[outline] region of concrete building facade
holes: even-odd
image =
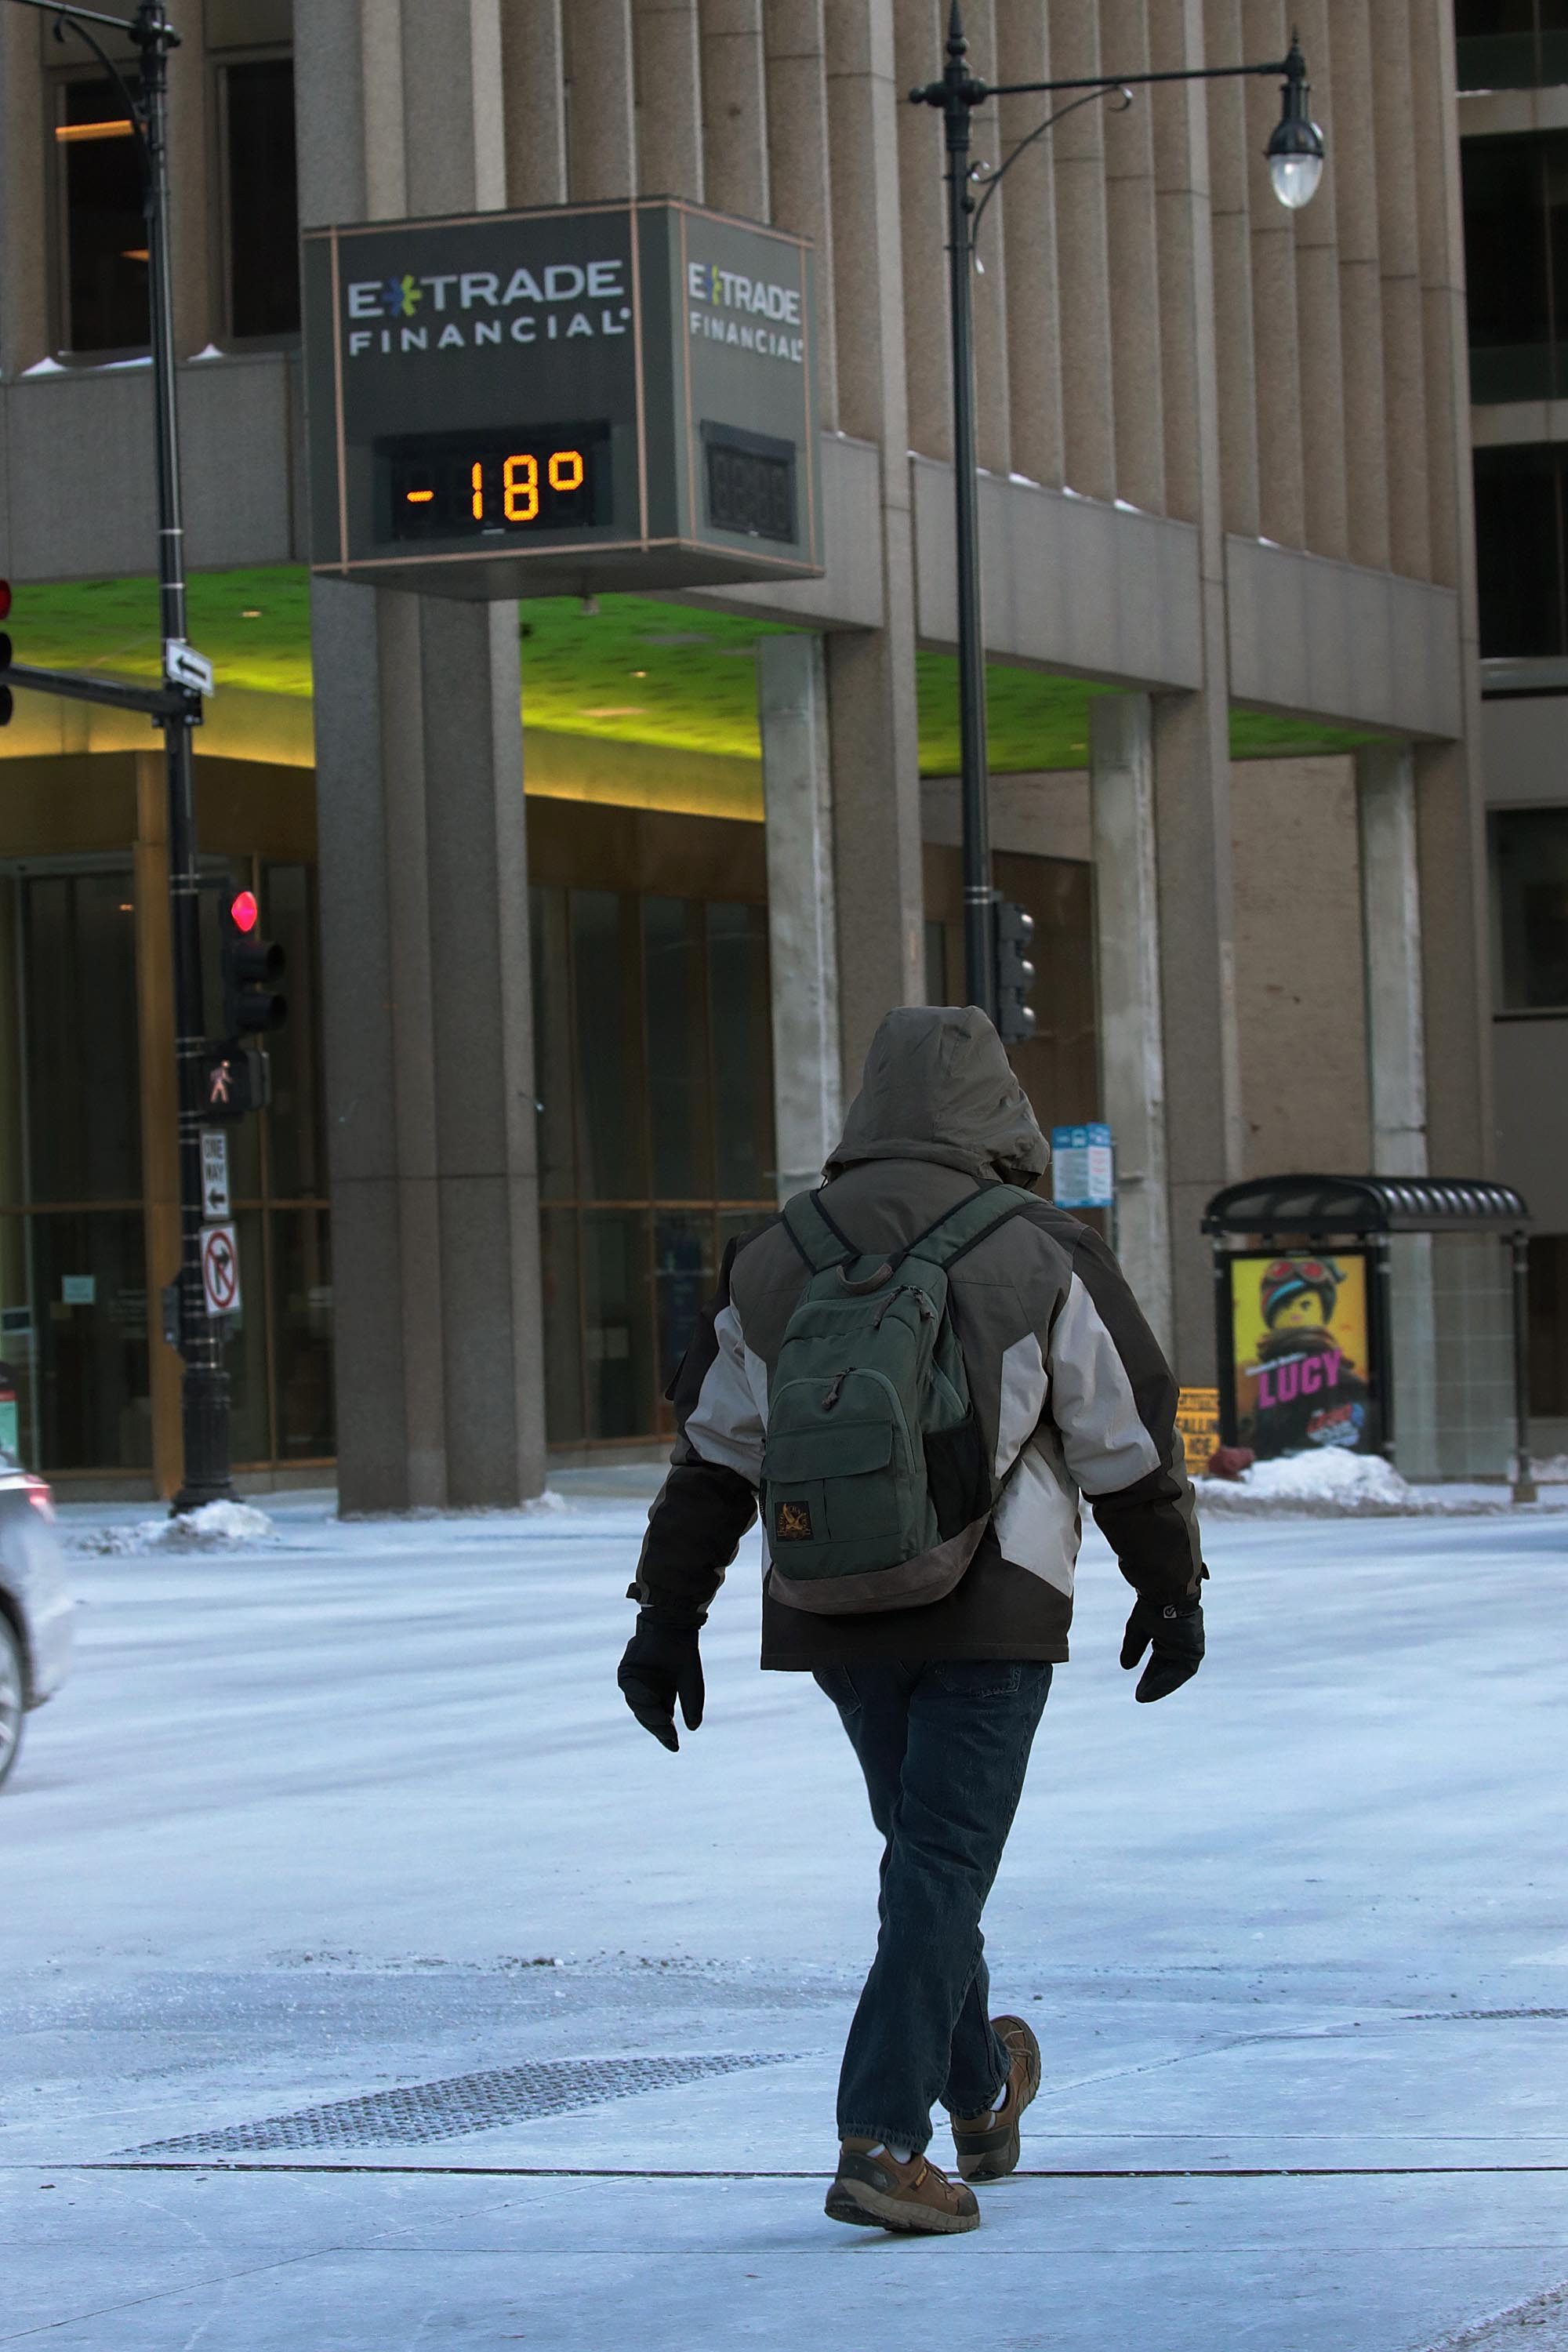
[[[538,1489],[548,1450],[656,1438],[668,1360],[725,1238],[818,1169],[872,1030],[886,1009],[958,985],[952,490],[939,124],[905,94],[940,68],[946,10],[926,0],[181,0],[175,203],[189,539],[224,680],[202,748],[203,847],[280,882],[320,1018],[292,1031],[290,1106],[257,1149],[253,1312],[240,1341],[257,1475],[316,1474],[329,1454],[355,1507],[502,1503]],[[1454,25],[1441,0],[974,0],[965,15],[976,71],[1013,80],[1280,57],[1298,23],[1330,159],[1314,204],[1285,213],[1264,167],[1272,82],[1185,83],[1079,111],[1023,158],[985,215],[976,286],[984,585],[999,883],[1037,916],[1041,1036],[1016,1058],[1045,1121],[1105,1117],[1118,1139],[1117,1244],[1185,1383],[1214,1378],[1214,1305],[1202,1205],[1226,1181],[1289,1167],[1507,1176],[1490,1096],[1491,998]],[[303,580],[302,400],[295,333],[255,240],[240,158],[278,154],[281,82],[288,74],[300,225],[668,194],[810,236],[817,248],[826,569],[822,579],[649,601],[473,606]],[[0,821],[17,985],[0,1090],[0,1285],[46,1466],[168,1482],[173,1362],[143,1312],[169,1262],[155,766],[135,730],[23,698],[5,738],[11,813]],[[20,658],[132,659],[115,601],[151,571],[145,374],[118,319],[113,191],[85,176],[112,150],[113,94],[15,10],[0,14],[0,527]],[[118,1171],[35,1167],[48,1042],[37,1016],[38,940],[68,960],[94,875],[128,918],[126,1039],[140,1072]],[[110,1215],[142,1329],[79,1339],[58,1285]],[[1037,126],[1042,107],[1008,99],[976,116],[977,153],[994,166]]]
[[[1561,186],[1568,157],[1568,17],[1549,0],[1506,6],[1458,0],[1457,55],[1469,285],[1470,389],[1477,510],[1484,769],[1488,827],[1497,1160],[1528,1197],[1537,1224],[1531,1245],[1531,1386],[1538,1444],[1548,1453],[1568,1452],[1568,623],[1565,619],[1563,487],[1568,446],[1560,310],[1568,289]]]

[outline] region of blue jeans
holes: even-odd
[[[987,2018],[989,1983],[979,1922],[1017,1808],[1034,1735],[1047,1699],[1053,1669],[1046,1663],[952,1661],[919,1664],[889,1663],[817,1670],[815,1679],[837,1707],[865,1776],[874,1822],[883,1837],[877,1953],[856,2011],[843,2062],[838,2097],[838,2134],[924,2149],[930,2138],[933,2102],[963,2117],[994,2106],[1008,2079],[1008,2059]]]

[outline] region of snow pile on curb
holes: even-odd
[[[1488,1508],[1470,1500],[1451,1505],[1411,1487],[1385,1458],[1333,1449],[1258,1462],[1234,1480],[1203,1477],[1194,1481],[1201,1509],[1210,1514],[1318,1516],[1384,1516]]]
[[[67,1550],[92,1555],[126,1556],[163,1550],[229,1550],[268,1539],[275,1534],[273,1521],[263,1512],[243,1503],[219,1500],[174,1517],[92,1528],[66,1537]]]

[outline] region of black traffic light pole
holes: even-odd
[[[1281,122],[1269,144],[1270,158],[1322,157],[1321,140],[1306,114],[1306,64],[1297,45],[1284,61],[1003,85],[989,84],[970,74],[959,0],[952,0],[942,78],[909,92],[910,102],[942,109],[944,117],[953,406],[965,972],[967,997],[995,1019],[998,1013],[996,897],[991,866],[973,386],[974,363],[971,279],[979,215],[1009,166],[1062,117],[1060,112],[1037,127],[988,178],[984,194],[976,200],[972,188],[970,118],[975,107],[999,95],[1082,93],[1063,111],[1123,92],[1129,104],[1133,85],[1280,74],[1285,87]]]
[[[228,1383],[218,1318],[205,1313],[201,1263],[203,1209],[201,1144],[206,1063],[191,730],[200,719],[200,695],[181,680],[176,665],[188,661],[170,254],[167,139],[168,54],[179,42],[160,0],[142,0],[131,21],[48,0],[15,0],[53,16],[57,39],[70,26],[96,55],[125,101],[143,173],[147,228],[159,532],[158,564],[164,687],[150,690],[14,667],[9,674],[23,687],[148,711],[162,725],[165,749],[175,1046],[179,1107],[178,1155],[182,1253],[178,1279],[178,1344],[184,1368],[182,1390],[183,1477],[172,1507],[177,1512],[231,1496]],[[95,24],[126,34],[140,54],[141,90],[136,98],[90,28]]]

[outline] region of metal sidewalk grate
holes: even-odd
[[[182,2136],[116,2153],[141,2158],[239,2154],[255,2152],[416,2145],[489,2131],[502,2126],[578,2110],[729,2073],[791,2063],[792,2053],[718,2054],[538,2063],[485,2071],[335,2102],[236,2126]]]

